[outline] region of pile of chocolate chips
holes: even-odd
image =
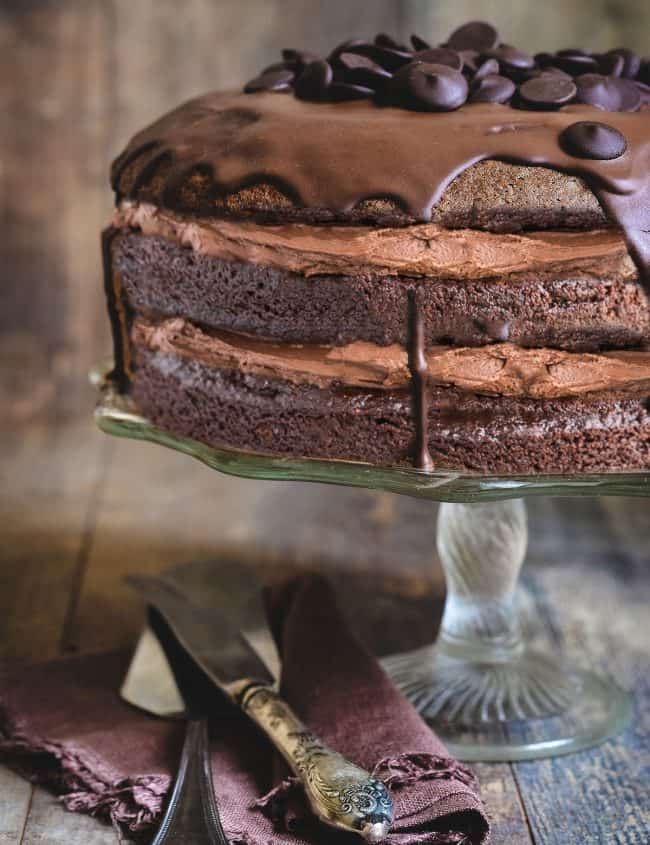
[[[320,102],[338,102],[370,98],[378,104],[420,111],[452,111],[467,103],[497,103],[525,109],[552,110],[573,103],[589,104],[603,110],[633,112],[650,106],[650,58],[641,58],[628,48],[617,48],[604,53],[593,53],[584,49],[568,49],[533,56],[501,42],[497,30],[488,23],[475,21],[459,26],[444,44],[433,46],[417,35],[411,36],[411,47],[398,43],[388,35],[380,34],[373,41],[351,40],[336,47],[326,59],[304,51],[289,48],[282,51],[283,61],[266,68],[243,88],[246,93],[265,91],[292,91],[298,99]]]

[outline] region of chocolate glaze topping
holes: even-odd
[[[452,112],[430,114],[378,107],[366,101],[335,104],[305,102],[275,93],[238,94],[213,93],[188,102],[136,135],[114,164],[112,178],[119,197],[120,176],[132,162],[138,171],[128,195],[134,199],[156,172],[163,181],[162,204],[173,209],[179,202],[180,192],[193,173],[209,171],[217,192],[228,193],[252,184],[273,183],[301,205],[343,211],[368,198],[392,198],[413,217],[425,221],[451,181],[466,168],[483,159],[496,159],[518,164],[543,166],[583,177],[615,224],[619,226],[648,289],[650,285],[650,111],[604,113],[589,106],[571,105],[556,111],[520,111],[498,104],[471,104]],[[560,136],[572,124],[596,119],[610,126],[625,137],[627,149],[615,159],[579,158],[561,147]]]

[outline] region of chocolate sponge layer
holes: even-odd
[[[162,238],[125,230],[112,240],[113,269],[130,310],[183,317],[205,326],[254,334],[262,337],[297,343],[345,344],[360,339],[384,345],[407,342],[407,296],[409,288],[416,287],[426,330],[426,342],[472,346],[506,340],[525,346],[545,346],[580,351],[639,346],[650,341],[650,312],[646,297],[637,281],[611,278],[549,278],[541,275],[493,280],[440,280],[370,275],[309,277],[250,263],[225,261],[196,253]]]
[[[414,436],[411,396],[408,391],[368,391],[356,389],[322,389],[212,368],[192,360],[135,347],[135,375],[130,389],[140,411],[156,426],[210,445],[287,455],[354,460],[386,465],[411,464]],[[436,467],[495,473],[567,473],[650,468],[650,411],[647,398],[613,393],[589,394],[583,397],[548,401],[486,397],[435,386],[430,392],[428,423],[428,445]]]

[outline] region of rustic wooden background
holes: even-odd
[[[552,0],[528,3],[505,0],[210,0],[0,0],[0,200],[3,204],[0,249],[0,395],[6,395],[3,419],[30,420],[42,414],[68,416],[87,409],[93,400],[84,378],[90,365],[110,350],[100,282],[98,233],[109,213],[111,200],[107,184],[108,163],[134,131],[180,101],[214,87],[237,86],[275,57],[282,46],[299,46],[322,51],[352,34],[369,36],[383,30],[405,37],[414,30],[441,40],[460,22],[478,16],[499,24],[505,39],[534,51],[548,46],[587,45],[597,48],[624,44],[647,52],[650,11],[648,0]]]

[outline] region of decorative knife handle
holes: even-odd
[[[384,784],[322,743],[313,733],[309,732],[293,711],[271,687],[253,683],[247,687],[240,698],[240,706],[266,734],[300,780],[314,814],[327,824],[360,834],[368,843],[376,843],[386,838],[394,815],[392,800]]]

